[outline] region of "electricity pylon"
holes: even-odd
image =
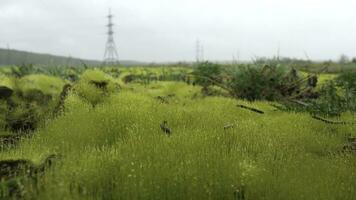
[[[109,14],[107,17],[109,22],[107,25],[108,29],[107,36],[108,34],[108,39],[107,39],[103,63],[106,65],[115,65],[119,64],[119,58],[118,54],[114,40],[114,34],[113,27],[114,25],[112,21],[113,17],[112,13],[111,15],[111,10],[109,10]]]

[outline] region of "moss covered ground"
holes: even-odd
[[[121,89],[107,96],[94,107],[78,93],[73,92],[66,100],[63,114],[55,118],[50,118],[39,128],[30,139],[23,139],[16,147],[0,152],[0,160],[13,159],[28,159],[38,164],[49,154],[61,155],[58,161],[39,181],[23,183],[25,190],[24,194],[25,198],[44,199],[247,199],[296,200],[305,199],[316,200],[334,199],[353,200],[356,196],[356,159],[355,154],[342,153],[342,149],[349,136],[356,136],[356,125],[329,125],[314,119],[305,113],[294,113],[278,111],[268,102],[249,102],[222,97],[202,97],[199,88],[180,82],[155,82],[144,85],[135,83],[123,85]],[[266,114],[260,114],[237,107],[237,103],[263,110]],[[167,125],[173,133],[169,137],[160,128],[160,124],[167,120]],[[344,120],[356,120],[352,114],[344,114]],[[163,97],[165,101],[159,100],[158,96]]]

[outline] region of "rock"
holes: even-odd
[[[12,95],[14,91],[12,89],[5,86],[0,86],[0,99],[7,99],[12,96]]]

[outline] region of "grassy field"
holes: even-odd
[[[53,153],[61,155],[54,167],[36,180],[28,179],[22,181],[25,198],[44,199],[255,199],[335,199],[353,200],[356,195],[356,160],[355,155],[340,153],[347,137],[356,133],[356,125],[327,125],[310,117],[310,115],[301,113],[289,113],[276,110],[269,102],[257,102],[253,103],[221,97],[201,97],[200,87],[189,86],[181,82],[158,82],[145,85],[135,83],[124,85],[120,91],[106,97],[95,107],[78,95],[73,93],[66,99],[64,115],[49,120],[37,130],[31,139],[23,139],[18,147],[0,152],[0,160],[23,158],[39,163],[48,155]],[[160,123],[166,120],[172,132],[171,137],[160,131]],[[263,110],[266,114],[260,114],[237,107],[238,103]],[[356,120],[353,115],[346,114],[342,117],[346,120]],[[165,97],[166,102],[160,101],[157,96]]]

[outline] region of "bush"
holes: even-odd
[[[37,74],[35,75],[30,75],[20,78],[22,79],[17,79],[16,83],[17,81],[18,90],[22,92],[23,93],[27,93],[28,91],[37,90],[41,91],[44,95],[49,95],[54,96],[58,95],[61,91],[63,86],[65,85],[65,81],[59,78],[53,76],[43,75],[42,74],[38,75]]]
[[[27,65],[23,64],[23,65],[17,67],[11,68],[12,74],[13,75],[16,77],[20,78],[24,76],[28,75],[34,72],[35,70],[34,71],[34,66],[32,65]]]
[[[86,101],[88,102],[94,107],[98,104],[102,102],[108,95],[112,93],[116,90],[116,86],[113,78],[110,76],[101,71],[97,70],[88,70],[83,73],[83,74],[77,85],[74,87],[76,94]]]
[[[0,84],[0,87],[12,89],[11,95],[1,101],[0,112],[1,112],[0,121],[0,131],[6,129],[10,131],[16,132],[20,131],[27,132],[35,130],[43,120],[51,114],[56,105],[60,90],[65,82],[59,78],[43,75],[27,75],[20,78],[3,78]]]
[[[318,114],[326,116],[338,116],[343,112],[347,110],[347,108],[345,105],[345,98],[339,95],[334,81],[329,81],[321,88],[320,93],[320,97],[312,102],[311,109],[310,107],[310,112],[313,114]]]
[[[337,86],[341,88],[343,90],[345,105],[347,110],[356,112],[356,72],[345,72],[343,73],[337,77],[336,82]]]
[[[338,76],[336,80],[337,86],[338,86],[351,93],[356,94],[356,72],[354,72],[348,71],[350,72],[345,72]]]
[[[7,121],[6,128],[9,130],[15,132],[26,132],[33,131],[37,128],[40,121],[45,116],[46,112],[43,110],[37,105],[33,103],[29,103],[21,102],[22,103],[18,104],[10,110],[8,112],[6,118],[6,123]]]
[[[356,100],[351,95],[347,95],[344,91],[340,90],[339,83],[338,84],[334,81],[326,81],[318,92],[318,98],[314,98],[304,99],[301,101],[282,102],[285,108],[280,107],[280,109],[287,111],[302,112],[308,112],[313,115],[319,115],[327,117],[331,117],[340,116],[344,112],[348,111],[355,112],[356,110]]]
[[[208,62],[202,62],[204,63],[199,63],[197,67],[194,71],[193,74],[195,77],[195,83],[202,86],[203,87],[202,90],[204,94],[208,93],[208,87],[216,84],[217,83],[221,83],[222,79],[221,75],[222,73],[222,69],[220,66],[220,65]]]
[[[256,66],[241,66],[236,69],[230,82],[229,85],[232,91],[233,96],[245,99],[252,101],[257,100],[269,100],[271,101],[280,99],[285,96],[290,96],[295,93],[299,92],[299,85],[295,84],[299,78],[297,74],[296,70],[292,69],[289,73],[285,68],[274,65],[274,66],[265,65],[265,66],[261,68]]]

